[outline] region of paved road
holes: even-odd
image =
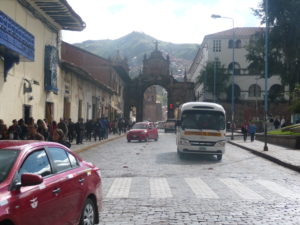
[[[200,224],[218,225],[223,224],[236,224],[240,225],[247,224],[271,225],[278,224],[300,224],[300,180],[299,173],[282,167],[230,144],[226,148],[226,152],[221,163],[213,157],[188,157],[184,160],[180,160],[176,155],[175,135],[161,133],[158,142],[153,141],[145,143],[127,143],[125,137],[104,144],[91,149],[80,154],[83,158],[96,164],[102,170],[104,206],[100,216],[101,224],[112,225],[128,224],[133,225],[155,224],[159,225],[170,224],[185,224],[189,225]]]

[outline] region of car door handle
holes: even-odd
[[[84,178],[80,178],[79,181],[79,183],[82,183],[86,180]]]
[[[56,194],[58,193],[62,190],[60,188],[57,188],[52,191],[55,195]]]

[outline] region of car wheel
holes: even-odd
[[[158,141],[158,137],[157,138],[156,136],[155,141]]]
[[[127,139],[127,142],[130,142],[132,140]]]
[[[90,199],[87,199],[84,206],[80,220],[80,221],[79,225],[94,225],[96,220],[95,221],[96,211],[94,202]]]
[[[222,160],[222,155],[217,155],[217,160],[220,160],[218,161]]]

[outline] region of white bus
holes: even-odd
[[[224,108],[219,104],[204,102],[188,102],[180,105],[177,121],[177,130],[176,134],[177,152],[180,158],[182,158],[184,154],[203,154],[216,155],[218,160],[221,160],[223,155],[225,151],[226,135],[226,117]]]

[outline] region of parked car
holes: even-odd
[[[90,163],[84,161],[76,154],[66,147],[58,143],[38,141],[0,141],[0,224],[19,225],[50,225],[72,224],[72,225],[95,224],[99,223],[99,211],[101,208],[101,178],[99,169]]]
[[[156,142],[158,139],[158,131],[157,129],[152,122],[137,122],[139,123],[135,123],[131,129],[127,132],[127,141],[129,142],[133,140],[138,140],[139,142],[143,141],[147,141],[150,139],[154,139]]]
[[[175,133],[176,131],[176,120],[168,119],[164,124],[164,131],[165,133],[170,132],[171,132]]]

